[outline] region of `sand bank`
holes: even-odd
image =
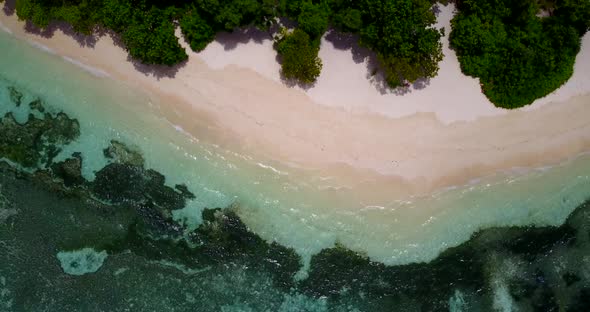
[[[538,167],[563,161],[573,156],[590,150],[590,87],[588,83],[590,72],[590,37],[586,35],[573,78],[553,94],[524,109],[511,111],[494,108],[480,92],[477,80],[461,75],[456,58],[444,38],[445,58],[441,64],[440,75],[430,81],[426,87],[414,86],[404,96],[380,89],[378,80],[367,78],[369,58],[354,62],[353,50],[336,48],[324,38],[320,54],[324,63],[324,69],[317,84],[308,90],[287,86],[281,82],[269,39],[232,43],[217,41],[200,54],[189,52],[189,61],[182,66],[168,70],[159,70],[131,63],[125,51],[108,36],[100,37],[93,45],[83,44],[57,29],[48,37],[27,33],[15,15],[7,16],[2,12],[0,23],[17,37],[46,47],[69,62],[83,64],[86,70],[98,76],[109,76],[159,97],[167,104],[160,111],[171,123],[198,137],[205,130],[215,134],[221,144],[237,145],[253,154],[276,161],[288,166],[312,170],[319,175],[337,177],[343,183],[353,184],[368,179],[385,179],[396,182],[400,190],[414,194],[466,182],[475,178],[516,167]],[[447,7],[440,13],[439,25],[448,27],[453,7]]]

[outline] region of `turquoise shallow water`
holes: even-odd
[[[93,75],[60,58],[0,32],[0,116],[12,111],[17,123],[25,123],[31,110],[28,104],[15,107],[11,103],[10,87],[19,90],[24,104],[40,97],[50,113],[63,112],[80,123],[80,137],[64,146],[54,161],[64,160],[81,151],[83,176],[91,182],[109,162],[102,151],[114,139],[140,151],[145,159],[145,166],[164,174],[168,186],[183,184],[196,196],[186,201],[184,208],[171,210],[168,216],[183,225],[181,237],[188,237],[203,224],[202,212],[205,208],[230,207],[252,232],[266,240],[294,250],[301,265],[290,271],[296,274],[287,282],[266,267],[250,269],[259,249],[245,258],[236,256],[224,262],[213,256],[194,262],[193,255],[155,256],[143,242],[98,244],[90,237],[87,243],[65,244],[55,232],[39,232],[34,229],[59,230],[60,220],[77,220],[62,229],[65,237],[93,227],[108,227],[110,220],[91,215],[84,217],[77,216],[75,206],[86,207],[85,201],[67,201],[25,181],[20,189],[38,195],[30,198],[13,187],[3,185],[5,201],[14,203],[2,209],[2,243],[6,250],[13,250],[0,259],[5,264],[0,285],[3,303],[18,311],[49,309],[85,310],[91,302],[99,302],[99,310],[176,310],[225,311],[378,311],[402,307],[410,310],[426,299],[428,309],[488,310],[498,307],[525,305],[544,297],[547,287],[557,303],[568,307],[587,286],[589,273],[578,267],[590,262],[583,216],[572,222],[572,228],[530,234],[548,238],[540,243],[508,230],[490,230],[446,258],[427,265],[405,267],[385,266],[430,261],[449,248],[466,242],[473,233],[482,228],[536,224],[540,226],[563,224],[568,216],[590,196],[590,157],[582,155],[563,164],[539,169],[517,169],[420,198],[396,197],[374,200],[348,189],[333,189],[324,177],[300,174],[287,167],[216,145],[207,132],[198,137],[189,137],[158,113],[165,103],[106,78]],[[38,284],[38,294],[27,301],[21,292],[31,284],[32,273],[15,260],[27,259],[27,252],[42,250],[29,259],[47,281]],[[581,280],[568,291],[561,279],[570,269]],[[441,292],[420,298],[426,283],[441,283]],[[516,238],[523,240],[524,256],[502,242]],[[403,270],[433,278],[411,282],[412,278],[402,274]],[[118,279],[113,288],[122,292],[116,296],[104,289],[112,278]],[[460,283],[445,275],[444,270],[460,280],[468,280],[462,288],[449,286]],[[348,249],[369,256],[374,262],[348,254]],[[96,296],[83,299],[74,296],[84,291],[92,291]],[[518,285],[531,290],[532,294],[524,295],[518,292]],[[46,235],[47,245],[33,238],[37,235]],[[552,280],[546,287],[537,283],[538,279]],[[463,269],[458,259],[474,264]],[[486,242],[498,248],[482,249]],[[477,286],[485,290],[482,296],[477,295]],[[546,246],[559,252],[546,254]],[[168,285],[167,292],[154,284]],[[177,250],[171,247],[165,251],[175,254]],[[336,242],[340,247],[327,252]],[[472,270],[474,276],[465,273],[462,269]],[[9,177],[3,183],[13,185]],[[51,282],[61,286],[51,289]],[[331,272],[326,266],[339,269]]]

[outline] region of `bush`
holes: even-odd
[[[442,32],[431,27],[435,21],[435,17],[431,9],[431,3],[427,0],[383,0],[380,2],[363,1],[360,6],[365,22],[360,31],[361,43],[373,50],[377,53],[381,64],[384,69],[387,83],[390,87],[397,87],[408,82],[413,82],[419,78],[427,78],[434,77],[438,71],[438,64],[443,56],[440,40]]]
[[[183,34],[185,38],[188,42],[191,47],[191,49],[198,52],[204,49],[210,42],[214,40],[215,32],[213,28],[204,20],[200,17],[196,11],[192,11],[192,12],[185,14],[180,22],[180,26]]]
[[[318,57],[319,41],[331,24],[343,31],[359,34],[362,44],[376,52],[383,66],[388,84],[393,87],[424,77],[432,77],[437,73],[438,63],[442,57],[439,31],[432,28],[435,19],[431,7],[431,0],[213,0],[170,1],[137,0],[15,0],[18,18],[31,21],[41,28],[45,27],[53,20],[62,20],[71,23],[75,31],[90,34],[94,26],[98,24],[119,33],[130,55],[143,63],[173,65],[188,58],[174,34],[177,21],[184,36],[194,51],[203,50],[219,31],[232,31],[236,28],[253,25],[267,29],[274,23],[277,17],[288,17],[298,22],[298,29],[276,45],[278,52],[283,59],[283,75],[307,83],[315,81],[321,69],[321,62]],[[563,0],[562,11],[571,11],[572,3],[583,0]],[[584,27],[584,14],[577,14],[576,27]]]
[[[542,18],[536,16],[540,9],[536,0],[511,1],[471,0],[462,2],[459,7],[460,13],[452,20],[451,46],[456,50],[462,71],[468,75],[480,78],[483,92],[497,107],[514,108],[525,106],[557,89],[571,77],[576,56],[580,48],[580,38],[588,26],[580,21],[580,16],[590,14],[590,5],[582,0],[560,1],[550,17]]]
[[[322,36],[328,28],[329,18],[329,9],[321,5],[317,4],[313,4],[310,2],[304,2],[301,6],[301,12],[297,19],[299,28],[304,31],[312,38],[318,38]]]
[[[147,64],[161,64],[171,66],[187,59],[187,55],[180,45],[177,38],[174,33],[174,25],[158,8],[153,8],[147,12],[133,22],[123,33],[122,39],[131,56],[138,59]]]
[[[319,49],[319,45],[311,41],[309,35],[305,32],[299,29],[295,29],[292,33],[284,34],[283,38],[279,40],[276,47],[278,52],[282,59],[282,73],[285,78],[292,79],[296,79],[304,83],[311,83],[315,82],[321,71],[322,63],[318,56]]]

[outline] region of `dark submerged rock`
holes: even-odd
[[[92,189],[94,194],[101,199],[109,201],[114,204],[129,203],[151,203],[161,209],[170,210],[180,209],[184,207],[187,199],[195,197],[191,192],[183,193],[165,185],[165,178],[162,174],[150,169],[146,170],[142,167],[128,164],[112,163],[106,166],[96,173],[96,178],[92,185]]]
[[[538,287],[534,293],[531,300],[532,304],[532,310],[538,312],[554,312],[559,311],[559,306],[556,299],[554,292],[548,285],[543,285]]]
[[[46,113],[44,119],[40,119],[31,114],[27,122],[23,124],[17,123],[12,113],[7,113],[4,117],[0,119],[0,149],[0,157],[4,157],[25,167],[30,168],[35,167],[41,163],[46,166],[50,165],[53,159],[61,150],[61,146],[69,143],[76,139],[80,134],[80,130],[78,121],[70,118],[64,113],[59,113],[55,117],[50,114]]]
[[[140,167],[144,166],[144,161],[143,156],[139,152],[132,149],[128,147],[122,143],[116,140],[111,140],[110,146],[104,149],[103,153],[105,157],[112,160],[117,163],[127,164]]]
[[[66,187],[78,186],[86,182],[82,175],[81,170],[82,162],[82,158],[80,153],[74,153],[71,158],[69,158],[61,162],[56,163],[51,166],[51,169],[53,173],[57,178],[61,179]]]
[[[29,120],[26,125],[22,125],[18,124],[11,113],[7,113],[0,121],[0,133],[3,133],[0,137],[0,156],[8,159],[25,167],[31,167],[36,166],[40,157],[36,144],[36,138],[39,137],[42,132],[40,128],[39,123],[34,120]]]
[[[182,184],[178,184],[180,185],[175,185],[175,189],[179,191],[185,198],[189,199],[193,199],[195,198],[194,194],[189,191],[186,185]]]
[[[567,287],[568,287],[580,281],[581,279],[580,277],[575,274],[570,272],[567,272],[562,275],[562,277]]]
[[[533,295],[536,289],[535,285],[527,281],[516,279],[511,281],[510,280],[509,289],[510,294],[514,300],[519,301],[526,299],[530,299]]]
[[[584,287],[586,288],[582,288],[573,301],[567,308],[567,312],[589,311],[590,311],[590,287]]]
[[[253,267],[266,271],[274,273],[276,285],[286,289],[294,286],[294,276],[301,267],[300,259],[293,249],[282,246],[274,242],[267,242],[250,230],[232,209],[221,209],[206,209],[202,212],[203,223],[195,232],[191,239],[200,243],[198,250],[205,255],[218,262],[241,259],[248,262]]]
[[[42,100],[38,98],[29,103],[29,108],[30,106],[31,110],[35,110],[39,112],[40,113],[44,113],[45,111],[45,109],[42,103]]]
[[[80,128],[79,124],[77,120],[69,118],[69,116],[62,112],[59,112],[54,118],[50,113],[45,113],[45,120],[47,120],[47,129],[44,135],[47,141],[52,144],[66,144],[70,143],[79,137],[80,133]]]
[[[527,227],[516,231],[513,238],[505,240],[505,247],[513,253],[523,255],[526,260],[531,261],[535,260],[535,258],[544,256],[551,252],[558,246],[570,246],[575,243],[576,231],[570,226],[565,225],[557,228],[551,227],[538,228],[540,227]]]
[[[16,88],[12,86],[7,87],[7,88],[9,92],[9,96],[12,103],[18,107],[20,106],[22,102],[23,94]]]

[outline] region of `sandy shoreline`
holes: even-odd
[[[99,76],[109,76],[155,95],[169,105],[161,108],[161,113],[174,124],[191,133],[197,134],[205,127],[233,146],[237,142],[243,149],[292,167],[306,168],[318,174],[341,178],[351,183],[365,179],[387,179],[411,194],[428,192],[446,186],[464,183],[475,178],[516,167],[539,167],[560,162],[580,153],[590,151],[590,88],[588,81],[590,58],[590,37],[586,35],[573,78],[561,89],[524,110],[506,111],[493,107],[480,92],[476,80],[457,74],[458,68],[445,43],[445,57],[439,75],[423,90],[414,90],[407,95],[382,94],[365,78],[366,64],[352,62],[349,51],[336,50],[324,41],[320,55],[324,61],[324,70],[316,86],[304,92],[300,89],[286,87],[277,77],[271,78],[273,57],[257,72],[252,69],[252,56],[261,57],[257,49],[268,49],[267,43],[246,43],[221,56],[216,51],[215,43],[201,54],[189,53],[189,60],[172,78],[141,73],[128,60],[127,54],[108,37],[101,37],[93,47],[81,46],[77,41],[58,30],[49,38],[27,33],[22,22],[18,22],[15,15],[7,16],[2,11],[0,22],[17,37],[45,46],[71,63],[85,64],[85,70]],[[233,57],[240,54],[249,66],[230,64]],[[217,58],[217,65],[211,63],[213,53]],[[197,120],[207,120],[206,126]]]

